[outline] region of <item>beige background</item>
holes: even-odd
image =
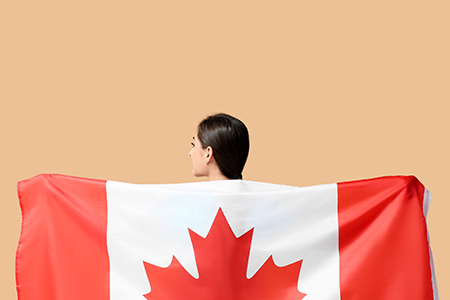
[[[207,115],[217,112],[226,112],[241,118],[251,131],[251,150],[243,179],[304,186],[395,174],[414,174],[431,190],[433,198],[428,220],[441,299],[450,298],[449,224],[449,161],[450,5],[446,1],[232,1],[4,1],[0,6],[0,128],[1,240],[0,299],[15,299],[14,257],[20,232],[21,215],[15,188],[17,181],[42,173],[58,173],[84,177],[140,183],[169,183],[202,180],[191,177],[190,142],[198,122]]]

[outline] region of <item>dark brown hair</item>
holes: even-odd
[[[198,138],[203,148],[207,148],[209,145],[213,150],[213,155],[218,166],[223,175],[230,179],[242,179],[242,172],[248,156],[249,148],[249,136],[248,131],[244,123],[238,119],[227,114],[220,113],[205,118],[198,126]]]

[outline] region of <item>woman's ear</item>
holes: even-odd
[[[205,153],[206,151],[205,159],[205,163],[207,163],[214,159],[213,156],[213,150],[211,146],[209,146],[204,150],[206,150]]]

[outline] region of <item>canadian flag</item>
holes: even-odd
[[[227,300],[255,299],[299,300],[370,299],[415,300],[438,299],[437,289],[426,224],[430,194],[414,176],[394,176],[308,187],[295,187],[240,180],[231,180],[175,184],[134,184],[44,174],[19,182],[18,192],[23,215],[22,231],[16,256],[16,277],[19,300],[88,300],[158,300]]]

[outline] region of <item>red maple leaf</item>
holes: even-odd
[[[253,277],[248,280],[246,273],[252,237],[253,229],[238,238],[233,233],[221,209],[220,208],[206,238],[203,238],[189,229],[189,233],[193,244],[199,275],[198,279],[191,276],[174,256],[169,267],[163,268],[144,262],[145,269],[151,286],[151,292],[143,296],[149,300],[257,300],[285,300],[299,300],[307,295],[297,290],[297,283],[301,266],[302,260],[283,267],[276,266],[271,255]]]

